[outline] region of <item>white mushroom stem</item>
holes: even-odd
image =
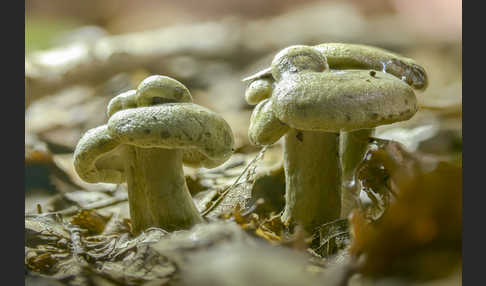
[[[286,192],[285,196],[286,202],[285,208],[281,218],[285,225],[301,224],[308,231],[312,232],[317,227],[323,224],[339,218],[341,207],[341,172],[339,156],[339,133],[312,131],[303,131],[292,129],[284,136],[284,164],[286,179]]]
[[[357,206],[357,198],[359,195],[359,191],[356,187],[355,180],[355,172],[358,165],[362,160],[369,146],[369,137],[374,134],[374,128],[370,129],[362,129],[354,131],[344,132],[341,133],[340,145],[341,161],[343,175],[342,186],[342,204],[341,217],[346,217],[351,211],[351,210]]]
[[[159,227],[169,231],[189,228],[203,220],[190,195],[184,176],[182,164],[182,151],[173,149],[153,148],[143,148],[127,146],[125,165],[127,179],[131,220],[134,233],[139,233],[149,227]]]

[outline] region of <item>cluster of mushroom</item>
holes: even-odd
[[[417,101],[413,89],[424,90],[428,84],[424,69],[411,60],[378,48],[360,45],[331,43],[314,46],[299,45],[285,48],[275,56],[270,67],[244,80],[250,82],[245,94],[247,102],[256,106],[250,119],[249,138],[253,145],[269,145],[284,137],[284,165],[286,180],[285,207],[281,219],[288,226],[299,224],[309,231],[340,217],[342,177],[349,179],[365,151],[369,137],[376,126],[409,119],[417,112]],[[126,181],[128,186],[130,213],[134,233],[138,233],[149,227],[160,227],[170,231],[187,228],[203,221],[188,191],[182,168],[183,163],[196,167],[213,168],[228,160],[233,151],[234,141],[232,130],[223,118],[206,108],[192,103],[191,94],[183,84],[169,77],[156,75],[144,79],[137,88],[118,95],[110,101],[107,112],[109,119],[107,124],[90,130],[80,139],[74,154],[74,166],[80,177],[90,183],[105,182],[118,184]]]
[[[301,224],[307,231],[312,231],[318,226],[339,218],[341,214],[341,193],[343,177],[350,180],[367,147],[368,139],[376,126],[407,120],[417,112],[417,102],[413,89],[425,89],[427,85],[427,77],[424,69],[411,60],[378,48],[361,45],[330,43],[311,47],[301,45],[285,48],[275,56],[270,67],[244,80],[250,82],[245,94],[248,104],[257,104],[250,119],[249,138],[253,145],[271,145],[284,136],[284,166],[286,179],[285,208],[281,218],[286,225]]]
[[[74,154],[74,166],[80,177],[87,182],[94,183],[102,182],[119,184],[127,181],[130,213],[133,232],[138,233],[149,227],[160,227],[168,231],[189,228],[203,220],[190,195],[183,172],[183,163],[196,167],[213,168],[225,162],[233,152],[234,140],[231,128],[221,116],[204,107],[192,103],[192,96],[185,86],[172,78],[156,75],[147,78],[141,82],[137,89],[128,91],[117,96],[110,101],[107,112],[109,119],[107,124],[87,131],[79,141]]]

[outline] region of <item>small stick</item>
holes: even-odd
[[[241,174],[240,174],[232,185],[228,186],[218,199],[203,212],[200,214],[204,217],[220,203],[230,190],[234,188],[237,184],[243,175],[248,171],[249,167],[253,165],[263,154],[266,150],[268,146],[269,145],[265,145],[260,151],[245,168]]]
[[[77,213],[78,211],[83,210],[92,210],[99,209],[110,206],[115,205],[122,202],[128,201],[128,197],[125,195],[123,195],[100,201],[89,204],[85,207],[72,206],[68,208],[64,209],[60,211],[43,213],[42,215],[60,214],[66,216],[73,215]],[[34,215],[26,215],[29,216],[36,216]]]

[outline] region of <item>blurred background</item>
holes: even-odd
[[[240,80],[268,66],[276,52],[287,46],[295,44],[313,45],[328,42],[343,42],[368,44],[391,50],[416,60],[428,72],[430,85],[426,92],[418,92],[420,110],[411,120],[378,128],[376,136],[399,141],[412,151],[420,151],[449,160],[461,161],[462,139],[462,2],[457,0],[396,0],[350,1],[278,0],[258,1],[214,0],[201,2],[184,0],[174,1],[138,1],[118,0],[94,1],[30,0],[26,3],[25,61],[26,92],[25,96],[26,168],[26,187],[47,184],[43,171],[27,167],[34,166],[39,158],[30,156],[32,150],[40,150],[51,155],[64,154],[69,158],[78,140],[85,131],[106,122],[105,108],[109,100],[121,92],[135,88],[142,79],[151,74],[163,74],[177,79],[188,87],[197,103],[221,113],[232,127],[236,137],[237,152],[252,150],[247,138],[249,119],[253,107],[246,104],[244,97],[245,84]]]
[[[417,92],[421,109],[411,120],[377,128],[376,137],[395,140],[405,145],[409,151],[418,151],[461,164],[462,140],[462,2],[457,0],[398,0],[350,1],[278,0],[258,1],[214,0],[201,2],[184,0],[174,1],[138,1],[118,0],[94,1],[30,0],[25,2],[25,68],[26,86],[25,101],[26,189],[49,185],[49,171],[34,166],[44,166],[46,158],[66,158],[65,166],[69,167],[75,145],[85,131],[106,122],[105,108],[109,100],[121,92],[135,88],[142,79],[151,74],[163,74],[177,79],[188,87],[197,103],[221,113],[232,127],[236,138],[237,152],[248,152],[255,149],[248,143],[247,132],[252,106],[247,105],[244,99],[245,84],[240,80],[268,66],[276,52],[287,46],[295,44],[313,45],[328,42],[362,43],[388,49],[414,59],[425,68],[429,76],[429,88],[424,92]]]

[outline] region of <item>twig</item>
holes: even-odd
[[[264,146],[260,151],[244,169],[240,175],[237,178],[232,185],[228,186],[221,194],[220,197],[203,212],[200,214],[204,217],[205,216],[219,204],[229,192],[231,190],[236,186],[241,178],[256,161],[262,157],[268,146]]]
[[[128,196],[124,195],[118,195],[118,196],[108,199],[105,200],[92,203],[84,207],[72,206],[63,210],[55,212],[44,213],[41,215],[51,215],[58,214],[66,216],[73,215],[80,211],[81,210],[90,210],[99,209],[110,206],[115,205],[122,202],[128,201]],[[31,217],[36,217],[39,215],[33,214],[27,214],[24,216]]]

